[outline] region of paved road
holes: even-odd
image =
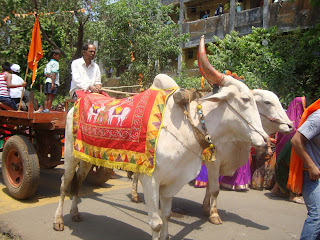
[[[8,195],[1,176],[0,185],[0,227],[13,235],[20,236],[22,240],[54,240],[58,239],[69,240],[100,240],[104,239],[117,240],[129,239],[134,240],[151,240],[150,229],[147,223],[147,215],[144,203],[137,204],[130,201],[129,194],[131,183],[125,176],[124,172],[116,171],[115,177],[98,189],[85,184],[80,192],[83,196],[82,201],[79,205],[79,210],[83,215],[84,221],[79,223],[72,222],[69,212],[71,201],[66,197],[64,214],[65,226],[64,232],[57,232],[52,229],[53,218],[57,205],[59,193],[60,179],[63,173],[63,168],[51,170],[42,170],[40,186],[34,198],[26,201],[20,201],[14,200]],[[213,239],[226,240],[261,240],[278,239],[285,240],[299,239],[300,234],[307,211],[304,205],[300,205],[278,198],[272,198],[268,191],[256,191],[252,190],[245,192],[221,191],[218,204],[219,212],[224,224],[216,226],[209,223],[206,217],[202,215],[201,203],[205,193],[205,189],[196,189],[187,184],[173,200],[173,208],[179,210],[181,214],[176,214],[171,219],[169,230],[172,239],[177,240],[183,239],[188,240],[192,239],[199,240]],[[143,198],[140,185],[139,190],[140,197]]]

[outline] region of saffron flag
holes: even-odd
[[[39,16],[37,14],[36,19],[33,28],[32,33],[32,37],[30,45],[27,63],[28,63],[28,67],[33,71],[32,77],[32,81],[31,88],[34,83],[36,76],[37,68],[37,64],[42,57],[43,57],[43,53],[41,39],[40,30],[39,19],[38,21]]]

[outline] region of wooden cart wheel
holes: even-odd
[[[91,184],[93,185],[100,186],[111,178],[113,171],[113,169],[101,167],[94,165],[93,165],[86,178],[86,181]]]
[[[16,135],[11,137],[6,141],[3,152],[2,159],[2,175],[6,186],[11,196],[17,199],[26,199],[30,197],[34,194],[37,189],[39,182],[40,174],[40,170],[38,158],[37,154],[32,144],[26,136]]]

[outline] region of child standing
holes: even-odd
[[[59,67],[60,51],[57,49],[55,49],[51,51],[51,58],[45,68],[44,73],[46,77],[44,93],[46,94],[46,99],[44,105],[45,109],[41,112],[49,112],[52,106],[52,102],[54,97],[57,93],[57,92],[59,85]]]

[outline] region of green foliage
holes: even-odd
[[[274,58],[270,52],[268,52],[267,47],[263,46],[261,42],[269,42],[271,33],[276,31],[273,28],[266,30],[262,28],[254,28],[254,26],[251,34],[241,37],[239,37],[237,32],[232,32],[231,35],[226,35],[223,41],[215,36],[216,44],[209,44],[208,51],[213,54],[208,57],[208,60],[220,71],[229,70],[245,77],[246,84],[251,88],[267,88],[267,79],[268,77],[266,73],[270,68],[270,66],[276,69],[278,68],[277,59]]]
[[[172,21],[169,15],[175,11],[171,6],[164,6],[157,0],[122,0],[113,4],[107,5],[105,1],[101,1],[100,8],[100,21],[92,23],[90,32],[100,43],[98,55],[99,59],[107,66],[118,70],[118,74],[122,73],[122,84],[137,84],[139,73],[143,75],[143,82],[144,86],[149,86],[153,80],[154,76],[168,66],[168,57],[179,55],[180,51],[179,43],[186,41],[189,36],[180,34],[179,25]],[[132,59],[133,55],[134,61]]]
[[[201,87],[201,79],[200,77],[192,76],[188,76],[187,71],[186,64],[184,63],[182,63],[180,77],[178,77],[174,79],[178,85],[182,88],[189,89],[200,89]],[[208,87],[209,85],[206,80],[205,82],[205,86]]]
[[[320,62],[320,23],[307,31],[299,30],[285,34],[281,34],[274,35],[270,49],[280,60],[280,71],[274,74],[275,77],[269,81],[269,87],[277,92],[282,98],[284,102],[289,103],[294,97],[301,96],[306,96],[308,105],[320,97],[320,68],[319,70]]]
[[[40,105],[44,106],[45,98],[46,100],[46,95],[37,90],[32,90],[32,91],[34,94],[34,98],[39,105],[40,107]],[[69,94],[68,96],[64,96],[64,95],[59,94],[57,95],[56,95],[53,101],[53,102],[52,106],[56,106],[58,103],[62,103],[66,101],[68,99],[70,99]]]
[[[320,6],[320,0],[309,0],[309,4],[313,7],[317,7]]]
[[[15,16],[13,12],[20,14],[28,14],[31,12],[39,12],[39,21],[43,31],[41,31],[42,44],[44,57],[39,61],[36,80],[32,90],[39,90],[45,79],[43,73],[46,63],[50,60],[49,56],[52,49],[59,48],[63,53],[60,59],[60,84],[59,93],[66,95],[68,94],[71,79],[70,68],[70,64],[77,52],[81,53],[82,40],[78,47],[78,38],[83,39],[83,33],[79,32],[80,25],[84,25],[93,16],[93,11],[91,7],[95,6],[94,1],[84,0],[79,1],[73,0],[66,1],[62,0],[41,0],[33,1],[11,0],[8,1],[0,0],[0,2],[3,8],[0,14],[3,20],[7,15],[10,19],[7,22],[1,21],[0,30],[0,58],[4,61],[8,61],[11,63],[18,63],[21,67],[21,77],[25,77],[27,65],[27,58],[31,39],[32,29],[35,19],[34,15],[30,15],[22,17],[21,15]],[[32,71],[30,69],[27,76],[28,90],[31,83]],[[86,9],[86,12],[78,11],[81,9]],[[76,50],[80,47],[80,51]]]
[[[216,37],[216,44],[209,44],[208,52],[212,54],[207,57],[214,67],[220,71],[229,70],[245,77],[245,83],[252,89],[256,88],[267,89],[276,93],[285,106],[294,98],[298,96],[306,96],[309,104],[319,98],[320,94],[319,82],[320,70],[319,68],[320,64],[320,24],[306,32],[299,30],[288,33],[279,33],[276,28],[267,29],[252,27],[252,34],[241,37],[238,36],[237,32],[233,32],[222,40]]]

